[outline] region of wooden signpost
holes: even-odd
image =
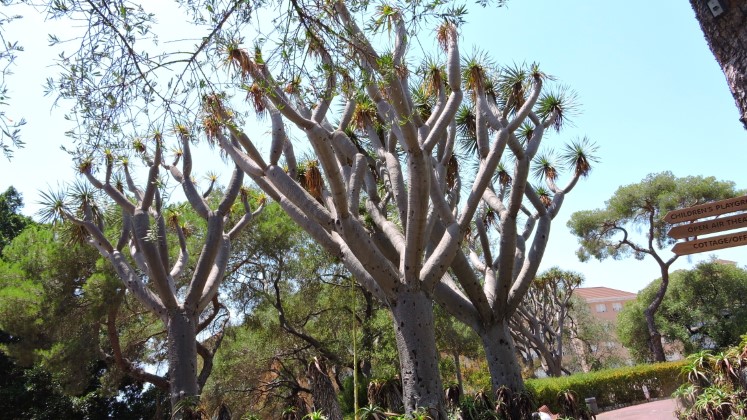
[[[738,232],[690,241],[676,243],[672,250],[677,255],[687,255],[696,253],[716,250],[739,246],[747,245],[747,230],[743,230]]]
[[[668,212],[665,216],[664,220],[669,223],[677,223],[696,220],[703,218],[725,214],[743,210],[747,210],[747,196],[742,196],[713,202]]]
[[[717,218],[675,226],[670,229],[668,233],[674,239],[691,238],[697,239],[676,243],[672,250],[676,255],[685,255],[747,245],[747,230],[703,238],[696,238],[700,236],[739,228],[747,227],[747,212],[727,217]],[[722,200],[668,212],[663,219],[672,224],[684,222],[690,222],[700,219],[747,210],[747,195],[730,199]]]
[[[700,222],[674,226],[669,230],[668,235],[673,238],[680,239],[714,233],[745,227],[747,226],[747,214],[740,214],[726,218],[721,218]]]

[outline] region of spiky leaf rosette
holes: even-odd
[[[425,93],[429,96],[436,95],[441,88],[445,86],[446,75],[444,66],[431,57],[426,57],[423,63],[418,70],[423,79],[423,88]]]
[[[247,100],[251,103],[257,117],[261,120],[266,116],[267,112],[267,108],[264,97],[265,93],[264,89],[256,82],[248,86],[244,87],[247,92]]]
[[[559,175],[559,171],[554,158],[552,149],[535,156],[533,163],[534,163],[533,174],[536,178],[541,180],[545,179],[549,181],[555,181]]]
[[[535,192],[536,192],[540,199],[540,200],[545,207],[549,207],[552,203],[552,195],[550,191],[544,187],[540,186],[535,188]]]
[[[524,145],[530,141],[534,133],[535,128],[532,124],[525,122],[519,128],[516,133],[516,135],[521,144]]]
[[[466,89],[474,94],[478,88],[484,90],[489,79],[489,73],[491,69],[495,67],[487,54],[483,51],[479,50],[474,50],[470,56],[463,59],[462,66],[462,80]]]
[[[37,213],[39,220],[43,223],[50,223],[54,225],[62,223],[64,219],[63,215],[67,208],[67,198],[65,190],[51,190],[45,192],[41,190],[40,195],[41,198],[38,204],[41,206]]]
[[[491,208],[487,208],[487,209],[484,214],[482,220],[486,228],[487,229],[488,229],[492,226],[496,226],[499,220],[498,217],[497,213]]]
[[[585,136],[583,138],[574,140],[565,146],[560,158],[566,166],[573,169],[575,175],[586,177],[592,169],[593,164],[600,161],[599,157],[595,155],[598,149],[597,145]]]
[[[350,124],[359,130],[365,130],[366,124],[371,123],[375,125],[378,123],[377,110],[376,106],[370,98],[370,97],[362,92],[358,92],[355,97],[356,103],[354,112]]]
[[[472,107],[463,104],[459,108],[455,117],[457,132],[459,139],[459,144],[461,151],[469,156],[474,156],[477,152],[477,136],[476,116]]]
[[[175,230],[180,224],[180,220],[182,216],[182,212],[180,206],[175,206],[171,205],[166,208],[163,216],[167,226]]]
[[[254,69],[255,64],[247,51],[238,47],[238,43],[230,43],[226,48],[227,57],[226,60],[230,66],[234,67],[241,75],[244,78],[248,77]]]
[[[512,182],[512,178],[504,161],[500,161],[498,165],[496,171],[496,177],[500,185],[504,187],[508,186]]]
[[[519,65],[515,64],[503,68],[498,78],[498,89],[508,111],[512,113],[518,110],[524,103],[526,99],[526,92],[530,90],[531,82],[530,74],[526,65]]]
[[[448,48],[448,44],[450,39],[456,39],[457,35],[457,31],[456,27],[453,23],[448,21],[444,21],[436,30],[436,39],[440,47],[446,52]]]
[[[309,160],[299,165],[298,172],[298,180],[300,185],[312,196],[320,202],[322,199],[322,193],[324,186],[324,184],[317,160]]]
[[[421,119],[426,120],[430,117],[435,103],[435,100],[433,96],[429,95],[427,91],[423,86],[421,86],[411,89],[411,95],[415,111],[417,112]]]
[[[565,125],[572,123],[572,118],[578,115],[580,106],[577,93],[566,85],[561,85],[541,95],[537,102],[536,109],[537,114],[542,118],[546,118],[554,113],[553,127],[556,131],[560,131]]]

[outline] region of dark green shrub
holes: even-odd
[[[561,408],[557,401],[558,396],[562,391],[571,390],[582,399],[594,396],[600,409],[621,405],[631,404],[645,400],[643,386],[647,387],[650,398],[669,397],[677,388],[682,381],[680,374],[684,362],[679,362],[669,362],[612,369],[555,378],[531,379],[526,381],[526,387],[533,395],[538,404],[546,404],[555,412],[559,412]]]

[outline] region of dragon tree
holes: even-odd
[[[163,376],[150,372],[123,356],[116,329],[116,319],[109,315],[107,326],[114,361],[126,374],[169,390],[174,416],[188,418],[212,369],[213,358],[223,336],[220,332],[210,340],[200,341],[197,336],[211,324],[223,307],[217,296],[231,251],[231,243],[263,207],[252,212],[248,199],[248,192],[242,185],[244,174],[236,167],[218,205],[211,207],[208,198],[213,188],[215,179],[202,195],[193,181],[189,133],[182,129],[177,129],[182,145],[172,163],[166,162],[163,155],[161,134],[154,135],[152,157],[147,151],[144,141],[136,141],[135,145],[148,169],[144,188],[138,187],[131,175],[130,166],[126,158],[119,159],[109,150],[104,151],[100,159],[86,158],[78,167],[93,188],[84,184],[72,188],[69,195],[48,193],[45,214],[50,218],[71,223],[78,227],[79,237],[95,247],[111,264],[121,280],[123,287],[164,324],[167,338],[166,355],[168,362],[168,376]],[[187,227],[180,220],[179,214],[164,205],[160,172],[163,168],[180,184],[190,206],[207,224],[203,247],[196,260],[190,257],[187,245]],[[121,214],[119,237],[111,238],[110,229],[119,225],[103,211],[108,207],[118,208]],[[103,180],[96,177],[94,160],[104,162]],[[178,243],[175,252],[170,252],[169,240]],[[101,195],[109,199],[106,203],[99,203]]]
[[[405,408],[408,415],[423,407],[435,418],[445,417],[431,309],[434,299],[482,335],[490,359],[493,384],[521,385],[513,370],[516,363],[505,322],[521,301],[542,257],[553,217],[578,179],[587,174],[593,160],[582,150],[573,151],[579,165],[566,187],[555,186],[555,178],[547,176],[548,188],[534,187],[527,180],[545,134],[560,125],[570,112],[562,97],[544,86],[550,79],[536,66],[502,71],[500,91],[489,88],[496,75],[482,65],[462,65],[458,28],[467,10],[445,3],[410,2],[405,5],[370,6],[367,2],[276,2],[274,31],[260,34],[252,21],[256,5],[244,1],[204,2],[177,2],[203,33],[194,47],[162,51],[171,44],[153,42],[154,18],[141,4],[112,7],[108,1],[72,1],[51,3],[52,17],[84,19],[89,25],[79,47],[61,60],[62,75],[49,86],[63,98],[75,100],[72,110],[82,123],[70,132],[81,153],[100,149],[100,138],[143,130],[133,114],[165,116],[151,126],[170,120],[187,121],[216,143],[255,183],[321,245],[340,260],[362,286],[388,306],[396,329]],[[475,130],[474,153],[457,156],[462,104],[470,108]],[[463,245],[485,236],[498,241],[487,263],[473,265]],[[434,18],[442,22],[435,30],[436,52],[420,67],[417,47],[432,42],[421,38]],[[498,231],[474,237],[489,207],[498,215]],[[514,165],[512,172],[495,179],[504,157]],[[252,111],[268,116],[270,132],[252,118]],[[301,165],[299,159],[311,150],[315,158]]]
[[[327,17],[349,35],[344,41],[323,39],[307,31],[308,47],[325,75],[324,84],[313,85],[314,103],[306,96],[296,80],[277,80],[259,51],[249,52],[232,43],[225,52],[237,70],[237,83],[245,87],[256,110],[269,112],[273,138],[266,158],[234,118],[229,104],[219,94],[205,97],[205,126],[218,127],[210,132],[232,159],[303,228],[343,262],[359,282],[391,308],[396,333],[407,414],[423,407],[444,416],[433,327],[432,298],[480,334],[487,351],[494,383],[522,387],[507,321],[518,306],[537,269],[549,235],[549,227],[565,196],[588,171],[593,160],[577,142],[565,156],[577,167],[567,187],[554,185],[559,168],[549,164],[539,167],[549,189],[534,188],[526,180],[546,129],[561,126],[566,106],[557,94],[543,93],[544,74],[535,66],[502,77],[503,92],[488,89],[488,73],[480,64],[462,67],[456,25],[447,21],[437,29],[442,64],[433,62],[413,71],[406,62],[409,36],[400,12],[392,8],[380,8],[379,22],[388,22],[394,34],[393,50],[378,53],[342,1],[316,15]],[[476,220],[478,232],[486,207],[498,214],[500,239],[495,261],[485,246],[489,262],[474,269],[460,246]],[[457,113],[467,101],[474,113],[475,139],[474,170],[460,169],[455,150],[458,134]],[[298,175],[294,145],[289,139],[286,124],[304,135],[318,160],[315,165]],[[512,155],[515,165],[511,182],[494,189],[494,176],[504,155]],[[341,47],[333,42],[345,42],[358,70],[339,64]],[[333,124],[330,108],[338,93],[344,108]],[[523,231],[517,228],[518,214],[528,214]],[[527,244],[537,221],[539,226],[527,251]]]

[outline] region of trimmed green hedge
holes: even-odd
[[[679,386],[683,380],[680,372],[686,361],[676,361],[612,369],[555,378],[531,379],[526,381],[526,387],[533,395],[539,405],[546,404],[555,412],[559,411],[557,397],[560,392],[569,389],[575,392],[582,402],[584,398],[595,397],[599,408],[603,409],[621,405],[627,405],[646,400],[642,388],[643,384],[647,387],[651,398],[669,397]]]

